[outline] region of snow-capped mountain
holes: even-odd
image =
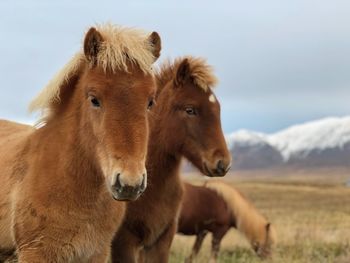
[[[328,118],[303,124],[293,126],[274,134],[266,134],[243,130],[231,134],[227,136],[227,142],[233,156],[235,169],[255,169],[275,167],[290,165],[306,167],[323,166],[346,166],[350,167],[350,116],[338,118]]]
[[[226,137],[228,145],[233,157],[234,162],[232,167],[235,169],[247,169],[264,168],[268,168],[272,166],[279,166],[283,162],[283,158],[279,150],[269,143],[267,135],[259,133],[243,130],[241,130]]]

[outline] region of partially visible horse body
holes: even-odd
[[[109,256],[111,239],[122,221],[126,203],[113,200],[134,200],[144,191],[146,184],[145,157],[147,152],[148,130],[148,109],[155,94],[155,82],[151,68],[160,51],[160,38],[156,32],[149,35],[134,29],[121,28],[109,24],[90,29],[85,36],[84,51],[77,54],[30,105],[33,110],[39,109],[44,111],[41,127],[35,128],[6,121],[0,121],[0,249],[8,250],[16,249],[19,262],[35,263],[42,262],[82,262],[105,263]]]
[[[205,61],[198,58],[188,57],[175,60],[173,64],[167,63],[161,67],[160,72],[156,75],[158,83],[158,93],[156,99],[156,105],[150,119],[150,140],[146,167],[148,172],[149,186],[141,197],[134,202],[128,203],[125,219],[114,240],[112,247],[112,254],[113,262],[128,263],[140,262],[157,263],[166,263],[168,259],[170,246],[176,231],[178,215],[183,191],[179,170],[183,155],[207,176],[224,176],[230,166],[231,157],[227,148],[221,128],[219,104],[211,89],[215,83],[215,77]]]
[[[203,241],[208,232],[212,232],[212,249],[210,261],[216,262],[218,255],[221,241],[229,229],[233,227],[240,231],[249,241],[257,255],[263,258],[270,256],[275,242],[275,232],[272,226],[254,207],[251,203],[247,200],[234,188],[220,181],[209,181],[203,186],[196,186],[188,183],[184,183],[184,196],[182,204],[178,226],[178,232],[185,235],[197,235],[191,254],[185,261],[189,263],[194,260],[200,249]]]

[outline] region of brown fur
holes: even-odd
[[[186,262],[191,262],[198,253],[205,236],[209,232],[213,233],[211,262],[216,262],[219,251],[221,241],[224,236],[232,226],[244,234],[251,244],[256,253],[262,258],[270,256],[275,242],[275,231],[273,227],[256,209],[247,199],[234,188],[222,182],[216,180],[214,181],[209,181],[203,186],[195,186],[184,182],[185,192],[182,204],[178,228],[178,232],[187,235],[196,235],[197,237],[191,255],[187,258]]]
[[[176,230],[178,213],[183,191],[179,172],[180,164],[182,157],[186,157],[202,172],[211,176],[223,176],[230,166],[231,158],[225,142],[221,128],[219,102],[210,102],[208,98],[214,93],[209,89],[205,90],[197,85],[191,77],[192,73],[191,61],[203,61],[196,59],[189,59],[183,58],[171,78],[163,79],[165,75],[160,72],[157,76],[159,86],[160,91],[156,99],[156,106],[152,112],[152,117],[150,121],[150,137],[147,161],[147,169],[149,177],[149,186],[143,195],[136,202],[128,203],[125,221],[115,237],[112,248],[113,262],[120,262],[124,263],[135,262],[164,263],[168,261],[169,249]],[[217,171],[218,160],[221,160],[223,167]],[[169,71],[163,65],[162,70]],[[196,115],[189,114],[195,111]],[[167,64],[170,68],[175,66]],[[202,68],[208,68],[204,64]]]
[[[70,81],[74,81],[84,67],[93,68],[97,65],[102,70],[106,72],[119,73],[116,71],[125,72],[129,72],[131,67],[135,67],[144,73],[149,75],[153,74],[152,64],[160,55],[161,45],[161,41],[158,34],[155,31],[148,36],[145,32],[134,28],[128,28],[109,24],[98,25],[96,29],[92,27],[86,35],[84,46],[82,51],[77,52],[72,58],[54,77],[35,99],[31,103],[29,107],[29,111],[42,110],[44,115],[42,121],[45,122],[50,116],[51,111],[55,104],[59,103],[62,90],[65,86],[68,86]],[[86,44],[92,41],[96,43],[90,47]]]
[[[172,80],[178,71],[179,66],[180,66],[184,59],[187,59],[189,66],[189,75],[192,79],[194,83],[199,87],[206,91],[216,86],[218,81],[216,77],[213,72],[213,68],[202,58],[187,56],[188,57],[177,58],[173,63],[169,60],[162,64],[158,71],[158,77],[157,79],[158,83],[158,87],[164,87],[171,80]]]
[[[106,262],[110,253],[110,244],[113,236],[122,221],[126,204],[112,199],[134,199],[141,191],[130,191],[144,185],[145,160],[148,137],[148,104],[155,92],[155,84],[152,73],[144,71],[138,62],[126,61],[129,69],[108,70],[98,63],[91,65],[93,60],[97,61],[101,60],[99,47],[105,45],[106,34],[92,27],[86,35],[84,45],[84,57],[79,58],[79,63],[68,67],[41,94],[34,105],[50,112],[45,118],[45,125],[37,129],[28,126],[0,120],[0,178],[2,186],[0,190],[0,249],[9,250],[16,248],[19,262],[35,263],[40,262]],[[154,50],[155,40],[154,32],[151,38],[137,38],[142,42],[151,41],[150,57],[159,56],[159,51]],[[119,180],[120,185],[116,186],[115,181],[116,173],[120,173]],[[106,57],[108,65],[114,61],[114,57]]]

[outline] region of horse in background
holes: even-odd
[[[19,262],[82,262],[105,263],[110,255],[110,243],[124,216],[125,203],[114,200],[134,200],[145,190],[147,181],[145,165],[148,137],[148,116],[156,91],[156,87],[152,65],[160,54],[160,39],[157,33],[148,34],[142,31],[107,24],[91,28],[85,36],[83,50],[77,53],[71,60],[56,76],[31,104],[31,110],[42,110],[44,114],[40,126],[36,128],[7,121],[0,121],[0,204],[0,250],[9,251],[16,249]]]
[[[152,112],[150,120],[150,136],[146,166],[148,172],[149,186],[144,193],[138,200],[128,203],[126,214],[123,224],[117,233],[112,245],[112,261],[123,263],[145,262],[152,263],[164,263],[168,261],[170,247],[177,228],[177,220],[183,192],[179,169],[180,170],[181,158],[186,157],[203,173],[209,176],[224,176],[231,166],[231,156],[228,150],[221,127],[220,114],[220,105],[212,90],[216,83],[216,79],[211,67],[202,58],[187,57],[176,59],[174,63],[168,62],[161,66],[159,71],[156,75],[158,91],[156,98],[157,105]]]
[[[212,232],[212,248],[210,262],[216,262],[220,248],[220,244],[222,239],[231,227],[235,228],[245,236],[249,241],[256,254],[260,257],[265,258],[270,256],[274,245],[276,241],[274,228],[269,221],[262,215],[258,211],[239,191],[225,183],[217,180],[209,181],[205,182],[204,186],[197,186],[184,182],[184,193],[177,232],[186,235],[196,235],[196,240],[190,256],[186,259],[186,263],[192,262],[198,254],[204,239],[208,232]]]

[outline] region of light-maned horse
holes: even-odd
[[[216,83],[216,79],[210,66],[201,58],[186,57],[177,59],[174,63],[168,62],[161,66],[159,72],[156,76],[158,85],[158,93],[156,99],[156,106],[152,111],[152,118],[150,118],[150,138],[146,165],[149,177],[149,186],[141,197],[134,202],[128,203],[126,216],[120,229],[115,237],[112,247],[113,262],[129,263],[133,262],[166,263],[168,259],[170,246],[176,231],[178,215],[183,191],[179,170],[182,157],[186,157],[203,173],[209,176],[224,176],[230,167],[231,163],[231,157],[226,145],[221,127],[220,116],[220,105],[212,90]]]
[[[148,137],[148,110],[151,105],[156,92],[156,86],[152,65],[160,53],[160,38],[156,32],[149,34],[139,30],[106,24],[91,28],[85,35],[83,50],[77,53],[71,60],[56,76],[31,104],[31,110],[44,110],[44,115],[40,127],[36,128],[7,121],[0,121],[0,250],[16,249],[19,262],[35,263],[42,262],[82,262],[105,263],[110,254],[110,244],[114,235],[122,220],[125,210],[125,203],[113,200],[134,200],[146,189],[146,172],[145,165]]]
[[[204,186],[197,186],[184,182],[184,196],[182,204],[178,227],[178,232],[187,235],[196,235],[197,237],[190,256],[186,259],[186,263],[192,262],[197,255],[201,247],[203,241],[208,232],[212,232],[212,248],[210,262],[216,262],[220,248],[220,244],[222,239],[230,228],[235,228],[243,234],[249,241],[256,254],[261,258],[265,258],[270,256],[276,241],[274,228],[260,212],[237,190],[231,186],[218,180],[205,182]]]

